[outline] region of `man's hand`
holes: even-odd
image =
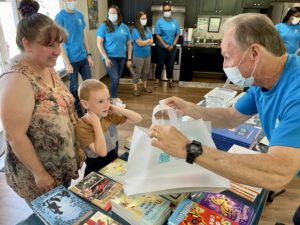
[[[178,130],[173,126],[171,126],[153,125],[149,130],[148,134],[150,138],[152,138],[151,144],[155,147],[159,148],[168,154],[172,156],[185,159],[187,155],[186,150],[186,145],[191,142]]]
[[[161,101],[165,102],[163,103],[171,107],[175,110],[177,114],[181,116],[188,115],[189,110],[193,109],[192,108],[193,103],[188,102],[180,98],[174,96],[163,100]]]

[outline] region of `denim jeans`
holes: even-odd
[[[75,99],[75,106],[77,113],[79,117],[83,115],[82,109],[81,108],[79,99],[78,94],[78,73],[80,73],[82,78],[82,80],[90,79],[91,77],[91,72],[89,64],[87,59],[83,59],[83,60],[76,62],[71,63],[71,64],[73,68],[73,73],[71,74],[69,74],[70,86],[70,91],[74,97]]]
[[[166,66],[167,79],[173,79],[173,70],[175,57],[177,52],[177,48],[175,46],[172,52],[170,52],[166,49],[158,45],[156,45],[157,57],[156,67],[155,76],[156,79],[160,79],[161,77],[162,71],[164,67],[164,63]]]
[[[110,59],[112,63],[112,66],[109,68],[105,66],[108,74],[110,78],[110,93],[112,98],[117,98],[118,96],[119,81],[122,73],[123,72],[126,61],[126,59],[122,57],[112,57],[108,59]]]

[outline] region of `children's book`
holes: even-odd
[[[248,148],[253,148],[257,140],[259,134],[262,128],[247,124],[242,124],[237,127],[232,129],[230,129],[212,128],[212,136],[218,149],[224,150],[228,150],[233,144],[235,144]]]
[[[110,199],[115,195],[121,190],[122,190],[122,185],[108,178],[94,172],[91,172],[85,177],[77,184],[71,187],[70,190],[101,208],[106,211],[110,210],[111,206],[111,202]]]
[[[188,196],[188,193],[183,193],[179,194],[175,194],[163,195],[161,196],[167,199],[172,203],[176,205],[177,205],[184,199]]]
[[[251,222],[254,215],[254,208],[245,204],[226,195],[222,193],[206,193],[206,194],[202,200],[200,201],[200,205],[201,205],[216,212],[225,217],[235,222],[240,225],[249,225]]]
[[[124,219],[129,223],[133,225],[151,225],[149,224],[157,225],[161,225],[166,221],[170,214],[170,202],[156,194],[148,195],[144,195],[126,196],[124,192],[122,191],[112,199],[112,211]]]
[[[122,225],[110,217],[98,211],[86,221],[85,221],[84,225]]]
[[[231,225],[237,225],[239,224],[229,219],[224,217],[216,212],[205,207],[200,205],[200,204],[186,198],[181,202],[173,213],[168,220],[168,225],[184,225],[197,224],[218,225],[222,224]]]
[[[116,159],[103,168],[99,170],[99,174],[100,173],[114,180],[119,183],[124,184],[125,180],[125,176],[127,167],[127,162],[119,158]]]
[[[35,213],[45,224],[54,225],[75,225],[80,224],[93,214],[93,210],[92,206],[87,203],[83,200],[71,192],[63,186],[59,186],[42,195],[35,199],[31,202],[32,208]]]

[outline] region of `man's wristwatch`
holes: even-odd
[[[91,53],[87,53],[87,56],[92,56],[92,54]]]
[[[186,145],[187,155],[186,162],[191,163],[189,164],[193,164],[196,158],[203,153],[203,151],[201,143],[197,141],[193,140],[192,143]]]

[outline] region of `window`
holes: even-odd
[[[15,42],[16,38],[16,26],[18,21],[17,2],[16,0],[0,0],[0,73],[2,72],[5,65],[9,59],[20,53],[20,51]],[[54,19],[56,15],[60,10],[60,5],[59,0],[37,0],[40,5],[39,12],[48,16],[53,19]],[[55,69],[60,72],[64,71],[65,67],[63,60],[61,56],[59,56]]]

